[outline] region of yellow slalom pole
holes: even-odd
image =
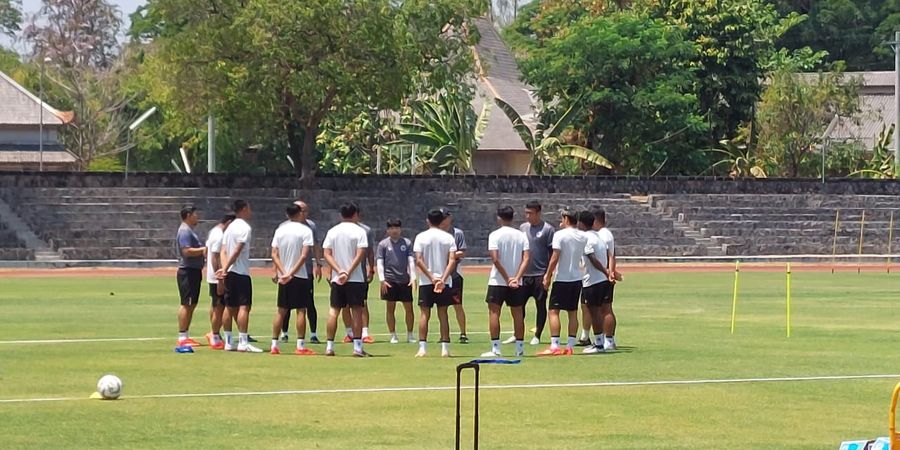
[[[787,338],[791,337],[791,264],[787,262],[786,271],[786,328]]]
[[[889,236],[887,248],[887,255],[891,255],[892,247],[892,236],[894,225],[894,212],[892,209],[890,216],[889,232]],[[889,256],[887,258],[887,273],[890,274],[891,264],[891,257]]]
[[[861,263],[863,247],[864,232],[865,218],[865,209],[862,212],[860,224],[860,234],[858,250],[858,274],[861,273]]]
[[[738,292],[740,267],[740,261],[736,261],[735,270],[734,284],[733,293],[733,298],[731,320],[731,334],[734,334],[735,328],[736,308],[738,296]]]
[[[840,211],[839,208],[836,212],[834,230],[833,245],[832,260],[832,264],[831,271],[833,275],[835,268],[836,246],[836,242],[838,234],[839,222],[839,215]]]

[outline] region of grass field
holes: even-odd
[[[228,354],[202,348],[189,355],[173,353],[176,306],[174,277],[4,278],[0,286],[0,448],[450,448],[453,444],[455,390],[277,393],[264,395],[146,398],[158,394],[331,390],[398,387],[453,387],[456,366],[489,349],[484,294],[485,275],[467,276],[466,297],[472,344],[451,346],[456,358],[442,359],[434,342],[427,359],[414,359],[415,344],[387,345],[385,335],[367,349],[379,358],[351,359],[349,345],[338,344],[339,358]],[[729,335],[732,273],[633,273],[617,290],[620,352],[613,354],[549,358],[526,357],[518,366],[484,366],[482,385],[523,385],[518,388],[481,390],[481,448],[837,448],[841,440],[887,436],[890,393],[898,378],[671,385],[532,387],[524,385],[888,374],[897,374],[898,275],[794,273],[792,338],[785,338],[784,273],[742,273],[736,335]],[[274,286],[257,276],[251,331],[265,348],[273,312]],[[126,382],[123,400],[112,402],[85,400],[102,374],[115,373]],[[23,344],[8,341],[140,337],[161,338],[165,340]],[[386,333],[381,302],[372,301],[372,333]],[[465,394],[464,439],[471,446],[471,391]],[[208,327],[204,311],[195,316],[193,335],[201,337]],[[9,403],[6,399],[79,398],[75,400]],[[318,287],[317,304],[326,305],[327,286]],[[525,346],[529,355],[544,347]]]

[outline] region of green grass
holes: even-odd
[[[2,448],[448,448],[453,446],[454,391],[391,392],[150,399],[132,397],[159,394],[431,386],[454,386],[455,366],[488,350],[488,336],[472,333],[472,344],[451,346],[456,358],[439,359],[437,344],[431,344],[431,357],[414,360],[416,345],[377,343],[367,348],[380,357],[363,360],[348,357],[350,345],[338,345],[338,358],[229,354],[201,349],[191,356],[173,353],[176,305],[174,277],[103,278],[8,278],[0,281],[0,340],[142,337],[172,337],[163,341],[0,345],[0,398],[88,397],[101,374],[114,372],[125,381],[125,398],[117,402],[85,401],[0,403]],[[793,337],[785,338],[784,274],[742,273],[736,335],[729,335],[732,274],[634,273],[617,289],[620,353],[566,358],[527,358],[518,366],[484,366],[483,385],[750,378],[898,373],[896,343],[898,277],[884,274],[794,274]],[[886,435],[890,393],[896,379],[763,383],[482,390],[481,448],[836,448],[842,440]],[[258,277],[250,331],[266,346],[274,305],[274,286]],[[483,298],[486,276],[467,276],[466,302],[470,331],[483,332],[488,328]],[[372,332],[385,333],[382,303],[372,300]],[[201,336],[207,327],[204,310],[195,317],[194,335]],[[317,305],[326,305],[327,287],[318,287]],[[471,417],[471,392],[466,393],[464,420]],[[471,424],[467,421],[463,435],[471,440]],[[539,348],[526,346],[530,356]]]

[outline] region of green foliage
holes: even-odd
[[[572,121],[583,109],[581,102],[577,101],[557,119],[555,123],[549,124],[545,121],[540,121],[533,131],[524,121],[519,114],[510,104],[499,98],[495,98],[495,102],[512,123],[514,128],[521,138],[531,153],[531,161],[526,171],[527,175],[535,174],[540,175],[549,174],[551,168],[555,167],[559,168],[569,160],[583,162],[594,166],[612,169],[612,164],[597,152],[579,145],[567,144],[561,138],[562,133],[569,127]]]
[[[21,9],[21,0],[0,0],[0,35],[4,34],[11,37],[15,35],[15,33],[19,31],[22,18]]]
[[[323,173],[336,174],[365,174],[374,173],[376,169],[376,154],[380,149],[383,153],[383,168],[392,166],[391,162],[385,160],[390,154],[387,150],[388,145],[396,139],[397,132],[392,114],[381,114],[375,110],[371,110],[349,119],[328,120],[318,138],[318,142],[320,153],[318,160],[318,170]]]
[[[830,122],[836,117],[852,117],[859,112],[859,82],[844,75],[840,66],[836,66],[832,72],[806,75],[795,73],[794,67],[786,66],[772,73],[758,108],[757,118],[758,132],[758,148],[761,155],[775,165],[774,175],[792,177],[819,176],[820,164],[820,152],[823,133]]]
[[[477,115],[468,99],[462,96],[442,95],[433,100],[421,100],[410,103],[411,120],[402,123],[399,138],[406,143],[417,145],[425,152],[418,157],[423,160],[422,170],[427,173],[469,173],[474,174],[474,156],[488,123],[490,109],[487,103]]]
[[[119,172],[124,171],[124,164],[119,158],[113,157],[100,157],[91,161],[87,169],[89,172]]]
[[[713,175],[722,175],[717,171],[723,167],[726,171],[725,175],[735,178],[751,177],[756,178],[767,178],[768,162],[757,155],[748,143],[750,131],[746,128],[742,128],[738,136],[730,140],[722,140],[717,148],[706,149],[714,156],[722,158],[707,169]]]
[[[672,173],[695,173],[705,167],[706,155],[695,150],[709,126],[700,111],[699,99],[695,91],[698,80],[691,62],[697,58],[697,47],[686,39],[681,29],[639,12],[615,12],[604,16],[584,16],[551,36],[532,41],[527,47],[527,53],[521,61],[525,77],[536,89],[537,96],[547,105],[559,100],[559,108],[569,108],[575,99],[584,106],[584,113],[572,124],[585,134],[585,147],[602,152],[621,172],[633,174]]]
[[[871,156],[867,159],[863,161],[863,167],[859,170],[850,173],[850,176],[858,175],[865,178],[888,179],[894,179],[896,172],[894,154],[890,148],[895,130],[895,126],[891,124],[890,128],[882,128],[878,140],[872,150]]]

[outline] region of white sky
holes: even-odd
[[[127,30],[129,25],[128,16],[136,10],[140,6],[146,4],[146,0],[108,0],[113,4],[117,6],[124,22],[123,27],[123,35]],[[22,0],[23,11],[23,15],[26,19],[38,11],[41,4],[41,0]],[[12,47],[22,54],[26,50],[23,44],[19,42],[12,43],[7,37],[3,36],[0,39],[0,45],[7,47]]]

